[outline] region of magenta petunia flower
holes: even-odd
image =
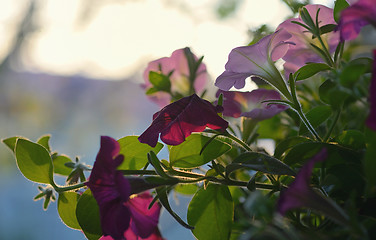
[[[370,108],[370,112],[366,121],[366,125],[371,129],[375,131],[376,131],[376,50],[374,50],[373,53],[374,57],[373,66],[373,70],[371,82],[369,90],[369,98]]]
[[[115,240],[125,239],[124,235],[126,231],[130,229],[138,236],[145,238],[151,235],[159,229],[157,229],[160,207],[157,203],[149,211],[147,207],[147,202],[151,203],[152,197],[147,193],[142,194],[134,198],[130,198],[131,192],[131,187],[128,181],[117,168],[122,162],[124,158],[123,155],[119,155],[120,146],[116,140],[102,135],[101,140],[101,146],[98,154],[91,174],[87,185],[90,189],[99,206],[101,227],[104,236],[110,235]],[[144,221],[147,217],[148,221]]]
[[[236,89],[240,89],[244,87],[246,78],[252,76],[257,76],[263,79],[279,90],[285,97],[289,98],[290,94],[285,83],[285,82],[274,64],[275,61],[283,57],[287,51],[290,43],[285,40],[292,38],[290,34],[283,30],[280,30],[263,38],[257,43],[250,46],[246,46],[234,48],[229,54],[228,61],[225,66],[225,70],[216,80],[215,85],[222,90],[228,91],[231,87],[235,87]]]
[[[323,149],[318,153],[303,166],[297,175],[293,183],[289,187],[289,188],[281,192],[279,200],[277,204],[278,211],[283,215],[289,210],[298,208],[303,207],[313,208],[320,209],[320,205],[322,202],[322,197],[315,192],[309,185],[310,180],[313,168],[315,163],[324,161],[327,157],[327,150]]]
[[[155,147],[158,141],[159,134],[163,142],[169,145],[178,145],[184,141],[192,132],[202,132],[207,127],[212,128],[210,129],[224,131],[228,126],[228,122],[216,114],[224,109],[220,107],[215,107],[209,102],[200,98],[195,94],[188,97],[185,97],[175,102],[168,105],[158,112],[153,115],[153,122],[145,132],[140,135],[139,140],[141,143],[145,143],[153,147]]]
[[[178,95],[186,96],[190,95],[189,90],[190,86],[189,77],[190,71],[187,59],[185,54],[184,49],[178,49],[173,52],[170,57],[164,57],[150,62],[144,72],[143,76],[145,83],[143,86],[146,90],[153,86],[152,85],[149,80],[149,73],[152,71],[157,72],[168,76],[172,71],[172,75],[170,76],[171,86],[171,92],[180,94]],[[198,69],[197,68],[196,78],[194,82],[194,89],[196,93],[202,93],[208,80],[208,76],[205,64],[201,63]],[[160,106],[163,107],[171,102],[171,97],[169,93],[161,91],[148,95],[149,98]],[[196,60],[198,59],[194,54],[193,56]]]
[[[318,52],[310,45],[313,44],[321,48],[322,48],[317,38],[312,38],[312,33],[308,32],[308,30],[292,21],[295,21],[304,24],[304,23],[300,16],[299,18],[291,18],[281,23],[277,28],[277,30],[282,29],[291,34],[291,38],[287,40],[295,43],[290,45],[286,54],[282,57],[285,61],[284,68],[287,77],[291,73],[293,73],[310,61],[318,63],[324,62]],[[320,9],[318,17],[319,26],[321,27],[330,24],[336,24],[333,15],[333,9],[327,7],[322,5],[315,4],[305,6],[311,18],[315,21],[318,9]],[[331,32],[321,35],[321,37],[330,53],[334,52],[339,42],[339,33],[334,32]]]
[[[257,89],[250,92],[246,92],[226,91],[218,90],[216,96],[218,97],[221,92],[223,95],[223,109],[224,107],[223,115],[237,118],[242,116],[251,118],[259,121],[264,120],[270,118],[279,113],[287,109],[288,106],[280,104],[274,104],[262,103],[262,101],[269,100],[281,100],[280,95],[277,91],[264,89]]]
[[[350,6],[342,11],[341,14],[338,29],[340,31],[341,39],[344,40],[350,40],[355,39],[358,35],[362,27],[366,25],[371,24],[376,27],[376,0],[360,0],[358,1],[354,1],[350,2]]]

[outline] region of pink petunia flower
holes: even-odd
[[[342,11],[341,14],[338,29],[340,31],[341,39],[344,40],[352,40],[356,38],[363,27],[371,23],[376,28],[376,0],[360,0],[358,1],[352,1],[350,6]]]
[[[207,127],[208,127],[214,130],[220,130],[224,131],[228,126],[228,122],[216,114],[224,109],[220,107],[215,107],[209,102],[200,98],[195,94],[192,95],[181,99],[168,105],[158,112],[153,115],[153,122],[138,138],[141,143],[145,143],[153,147],[155,147],[158,141],[159,134],[163,142],[169,145],[178,145],[186,140],[184,139],[189,136],[193,132],[202,132]]]
[[[222,90],[228,91],[233,87],[240,89],[244,87],[246,78],[253,76],[257,76],[263,79],[280,91],[287,99],[290,95],[285,82],[276,68],[274,64],[275,61],[283,57],[288,50],[290,42],[286,41],[292,37],[289,33],[283,30],[280,30],[263,38],[257,43],[250,46],[246,46],[234,48],[229,54],[228,61],[225,66],[225,70],[216,80],[215,85]]]
[[[124,158],[123,155],[119,155],[120,146],[116,140],[102,135],[101,140],[101,146],[98,154],[91,174],[87,185],[90,189],[99,206],[101,227],[104,236],[110,236],[116,240],[121,240],[126,239],[124,234],[129,231],[142,238],[146,238],[158,232],[157,226],[160,212],[160,206],[155,203],[149,211],[147,207],[153,198],[149,193],[144,193],[134,198],[130,198],[131,192],[131,186],[129,182],[117,168],[122,162]]]
[[[324,62],[322,58],[317,51],[310,45],[313,44],[321,48],[322,48],[317,38],[312,38],[312,34],[305,28],[293,22],[304,23],[300,16],[297,18],[291,18],[281,23],[277,28],[277,30],[282,29],[291,34],[291,38],[287,40],[295,43],[290,45],[288,51],[283,57],[286,63],[284,65],[286,76],[296,71],[307,63],[310,62],[314,62],[319,63]],[[318,9],[320,9],[318,17],[319,26],[321,27],[330,24],[336,24],[333,15],[333,9],[327,7],[322,5],[314,4],[316,5],[307,5],[306,8],[313,21],[315,21]],[[321,35],[321,37],[330,53],[334,52],[339,42],[339,33],[332,32]]]
[[[366,125],[371,129],[375,131],[376,131],[376,50],[374,50],[373,53],[374,57],[373,66],[373,70],[371,82],[369,90],[369,98],[370,108],[370,112],[366,121]]]
[[[176,93],[182,96],[187,96],[193,94],[189,92],[190,85],[189,74],[190,76],[190,71],[187,59],[185,53],[185,49],[178,49],[173,52],[170,57],[164,57],[153,61],[149,63],[143,74],[144,81],[143,88],[148,89],[153,86],[152,85],[149,80],[149,75],[151,71],[156,72],[163,74],[167,76],[172,72],[172,74],[169,78],[171,82],[171,92]],[[208,76],[205,64],[201,63],[197,70],[196,75],[194,82],[194,89],[196,93],[202,93],[208,80]],[[159,91],[148,96],[151,100],[157,103],[160,107],[164,107],[171,102],[171,96],[168,92]],[[195,60],[199,59],[194,55],[193,56]]]
[[[267,119],[272,117],[288,108],[288,106],[279,104],[274,104],[262,103],[262,101],[269,100],[281,100],[280,95],[277,91],[264,89],[257,89],[250,92],[245,92],[227,91],[217,90],[217,98],[221,92],[224,98],[223,101],[223,109],[224,107],[223,115],[237,118],[242,116],[251,118],[259,121]]]

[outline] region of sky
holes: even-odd
[[[247,44],[249,40],[247,30],[266,23],[275,28],[290,13],[287,7],[279,0],[243,0],[237,13],[232,17],[222,20],[218,19],[214,10],[218,1],[208,0],[112,0],[105,3],[97,0],[92,1],[89,9],[93,10],[89,16],[84,10],[88,0],[39,0],[36,18],[36,31],[26,40],[25,53],[21,62],[26,70],[65,75],[81,74],[96,78],[107,79],[124,79],[132,75],[136,72],[141,72],[151,60],[170,55],[174,50],[188,46],[197,56],[203,56],[209,72],[214,79],[223,71],[228,55],[232,48]],[[0,45],[0,56],[4,55],[12,40],[12,30],[18,24],[17,19],[27,8],[29,0],[1,0],[0,15],[0,41],[4,44]],[[324,3],[329,2],[323,0],[318,2]],[[83,20],[83,16],[88,17]]]

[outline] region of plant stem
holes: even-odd
[[[330,137],[331,134],[334,129],[335,126],[340,116],[342,109],[343,108],[339,108],[336,112],[336,114],[334,120],[331,125],[328,131],[323,140],[325,142],[327,142]]]
[[[298,109],[295,109],[299,116],[302,121],[307,128],[317,141],[323,142],[322,141],[322,140],[318,134],[310,123],[308,119],[307,119],[300,106],[299,107]]]
[[[226,131],[224,135],[224,136],[229,138],[237,143],[247,151],[252,151],[252,150],[249,146],[249,145],[244,142],[240,139],[236,137],[235,136],[230,134],[230,133]]]
[[[77,185],[72,185],[64,187],[60,187],[55,184],[54,184],[53,188],[54,186],[55,191],[59,193],[67,191],[69,191],[77,189],[84,187],[86,182],[82,182],[84,183],[75,184]]]

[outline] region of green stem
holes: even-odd
[[[339,108],[336,112],[336,114],[334,120],[331,125],[328,131],[323,140],[325,142],[327,142],[332,132],[333,131],[336,124],[340,116],[342,109],[343,108]]]
[[[56,192],[60,193],[62,192],[69,191],[77,189],[84,187],[86,182],[82,182],[84,183],[75,184],[77,185],[72,185],[64,187],[57,186],[56,184],[51,184],[54,188]]]
[[[299,116],[302,121],[307,128],[317,141],[323,142],[322,141],[322,140],[316,131],[310,123],[308,119],[307,119],[300,106],[300,104],[298,108],[299,109],[295,109]]]
[[[320,34],[317,37],[324,51],[327,56],[327,60],[328,59],[331,61],[329,62],[331,67],[333,67],[335,64],[331,56],[329,51],[323,41]]]
[[[244,142],[238,138],[226,131],[224,135],[226,137],[227,137],[237,143],[247,151],[252,151],[252,149]]]

